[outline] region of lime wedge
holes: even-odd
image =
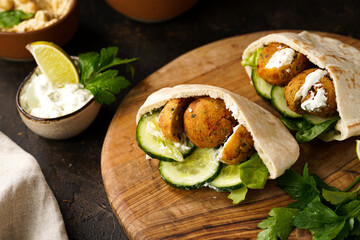
[[[75,84],[79,83],[79,75],[75,65],[68,55],[63,51],[60,47],[53,43],[43,41],[39,41],[28,44],[26,47],[30,52],[32,54],[40,69],[54,85],[60,88],[67,84]]]
[[[356,153],[359,160],[360,160],[360,140],[356,140]]]

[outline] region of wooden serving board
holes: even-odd
[[[162,180],[158,171],[158,160],[145,160],[145,155],[137,145],[135,134],[136,128],[135,118],[137,111],[151,93],[161,88],[182,84],[196,83],[214,85],[225,88],[246,97],[279,116],[270,105],[257,96],[244,69],[241,65],[241,55],[248,44],[257,39],[275,31],[267,31],[238,36],[218,41],[193,50],[179,57],[163,67],[145,79],[133,89],[120,105],[109,127],[102,150],[101,165],[103,181],[111,206],[130,239],[255,239],[260,230],[256,225],[267,217],[271,208],[285,206],[292,201],[287,194],[277,187],[273,181],[268,181],[264,190],[249,190],[246,201],[238,205],[234,205],[227,197],[229,193],[219,193],[208,188],[203,188],[195,190],[178,190],[169,186]],[[360,164],[355,152],[355,137],[345,141],[325,143],[315,139],[310,143],[301,144],[301,154],[299,159],[292,169],[301,172],[305,163],[308,162],[310,173],[316,173],[328,183],[342,189],[353,181],[360,173]],[[317,33],[321,35],[333,37],[360,49],[360,41],[348,37],[325,33]],[[289,239],[311,239],[310,234],[304,230],[295,230],[291,234]]]

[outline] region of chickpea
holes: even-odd
[[[15,7],[16,9],[24,11],[26,13],[35,13],[38,9],[38,7],[35,2],[28,0],[15,0]]]
[[[14,4],[13,0],[0,0],[0,12],[4,11],[8,11],[13,9],[14,8]]]

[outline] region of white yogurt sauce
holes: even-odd
[[[314,92],[309,93],[311,94],[310,98],[305,101],[301,104],[301,108],[307,111],[314,112],[315,112],[319,109],[326,106],[326,103],[327,99],[325,90],[322,88],[318,88],[316,92],[316,95],[314,95]]]
[[[265,68],[271,69],[272,68],[279,68],[283,66],[291,64],[291,63],[294,59],[295,55],[295,51],[293,49],[289,48],[283,48],[285,49],[281,49],[273,54],[269,61],[266,65]]]
[[[328,73],[324,70],[318,69],[313,72],[307,75],[305,79],[305,81],[303,85],[296,94],[295,96],[295,100],[304,99],[307,95],[310,90],[313,86],[316,87],[316,96],[314,92],[310,92],[310,98],[305,101],[301,104],[301,108],[307,111],[311,111],[313,112],[327,105],[326,103],[327,99],[325,89],[324,91],[323,86],[320,82],[320,79]]]
[[[23,86],[20,97],[20,105],[26,112],[33,116],[41,118],[54,118],[66,115],[76,111],[82,107],[94,97],[89,90],[83,88],[82,84],[67,84],[61,88],[56,87],[50,82],[46,76],[38,71],[39,72],[34,73],[24,86]]]

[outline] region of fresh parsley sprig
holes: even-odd
[[[290,204],[285,208],[275,208],[271,210],[269,218],[261,222],[258,226],[264,230],[259,233],[258,240],[275,240],[279,238],[283,240],[287,239],[294,226],[300,229],[309,229],[315,240],[346,239],[351,238],[356,239],[360,239],[360,201],[358,197],[359,188],[351,192],[347,191],[360,181],[360,177],[356,179],[343,191],[328,185],[324,182],[316,175],[309,175],[307,163],[303,171],[303,177],[292,170],[287,170],[284,175],[275,180],[280,188],[286,191],[296,201]]]
[[[35,15],[32,13],[24,13],[23,11],[19,10],[13,10],[11,11],[4,11],[0,13],[0,28],[9,28],[20,23],[20,22],[31,18]]]
[[[111,68],[120,65],[125,64],[127,70],[133,78],[134,72],[134,68],[130,63],[138,59],[136,58],[126,59],[122,59],[116,56],[118,52],[118,47],[110,47],[101,49],[100,53],[94,52],[90,52],[79,55],[79,63],[80,81],[82,85],[92,93],[96,101],[102,104],[109,104],[117,99],[116,98],[115,95],[119,93],[123,89],[130,85],[130,83],[126,78],[122,76],[118,76],[118,70],[108,70]]]

